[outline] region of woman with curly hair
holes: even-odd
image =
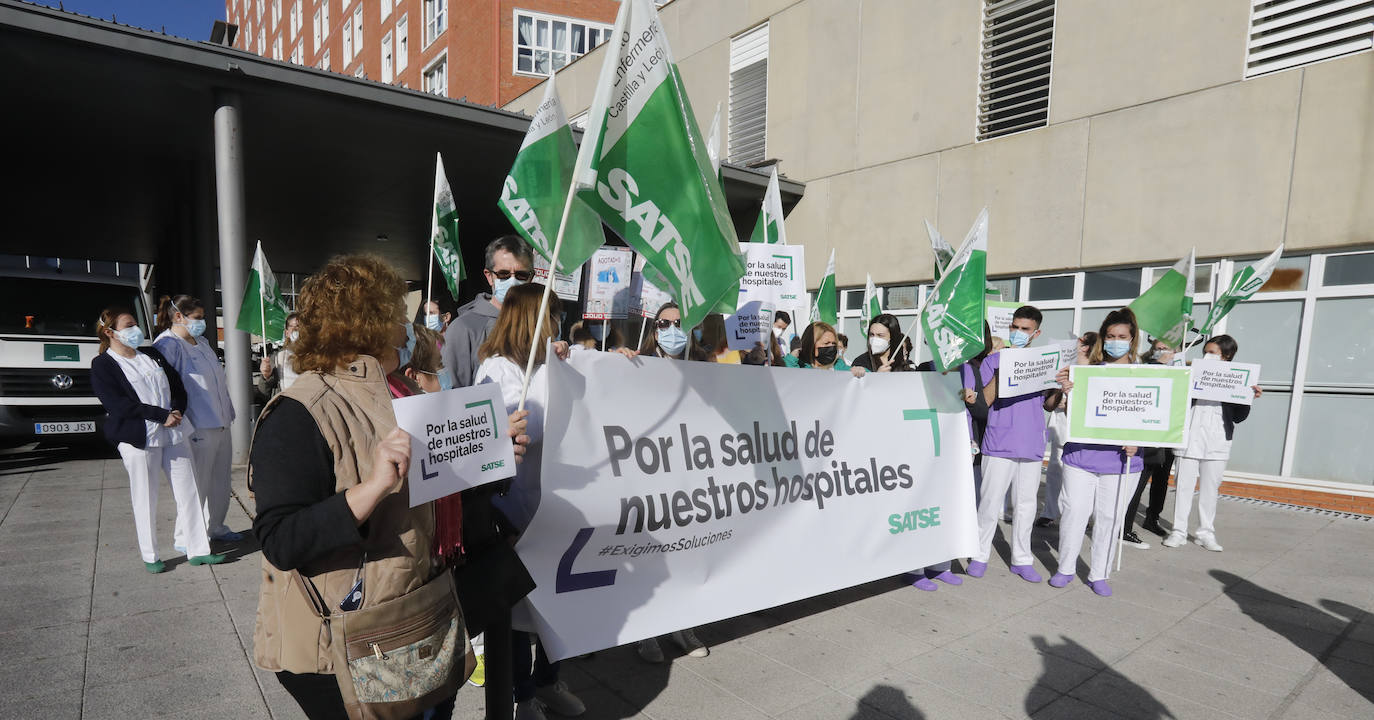
[[[304,585],[308,585],[329,614],[373,607],[422,589],[446,571],[434,545],[435,521],[432,503],[409,507],[406,479],[410,461],[410,437],[397,427],[386,377],[399,367],[404,346],[405,282],[385,261],[372,255],[337,257],[308,279],[299,297],[300,334],[293,347],[298,380],[265,407],[257,425],[250,454],[249,482],[256,495],[257,515],[252,527],[263,552],[263,573],[254,643],[254,663],[274,673],[310,718],[343,717],[347,712],[333,666],[332,634]],[[462,677],[460,671],[413,701],[449,712]],[[521,418],[513,418],[512,435],[523,431]]]

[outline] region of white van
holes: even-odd
[[[151,275],[150,265],[23,256],[0,255],[0,444],[13,445],[51,438],[79,442],[104,440],[100,432],[105,413],[90,384],[90,364],[99,350],[95,330],[102,309],[115,305],[129,309],[150,336],[151,327],[148,298],[144,290]]]

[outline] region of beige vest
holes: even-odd
[[[431,553],[434,524],[432,503],[409,508],[408,485],[404,482],[378,505],[362,528],[362,545],[343,548],[299,568],[300,573],[312,581],[333,614],[352,587],[365,551],[363,607],[369,607],[419,589],[437,573]],[[310,372],[300,375],[294,384],[265,407],[261,417],[267,417],[282,396],[301,402],[312,416],[332,452],[336,492],[343,492],[370,475],[374,446],[396,426],[390,397],[381,366],[373,357],[361,356],[333,373]],[[329,624],[317,615],[298,586],[294,573],[275,568],[264,558],[254,641],[254,662],[264,670],[298,673],[333,673],[329,650],[332,639]],[[249,483],[253,481],[250,464]]]

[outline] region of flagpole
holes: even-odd
[[[426,296],[422,305],[422,316],[427,314],[427,305],[432,299],[432,282],[434,255],[434,233],[431,233],[431,239],[429,249]]]
[[[542,334],[545,318],[547,314],[554,276],[558,269],[558,261],[574,197],[577,191],[576,178],[570,185],[560,221],[550,263],[549,278],[544,287],[535,328],[523,377],[519,403],[516,411],[524,410],[528,393],[530,379],[533,372],[539,339]]]

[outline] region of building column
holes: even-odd
[[[224,359],[230,397],[237,413],[231,428],[233,464],[247,463],[252,423],[252,378],[250,336],[235,328],[239,315],[248,259],[246,240],[246,216],[244,196],[243,149],[240,115],[241,98],[236,91],[216,90],[214,120],[216,206],[218,221],[220,280],[224,322]]]

